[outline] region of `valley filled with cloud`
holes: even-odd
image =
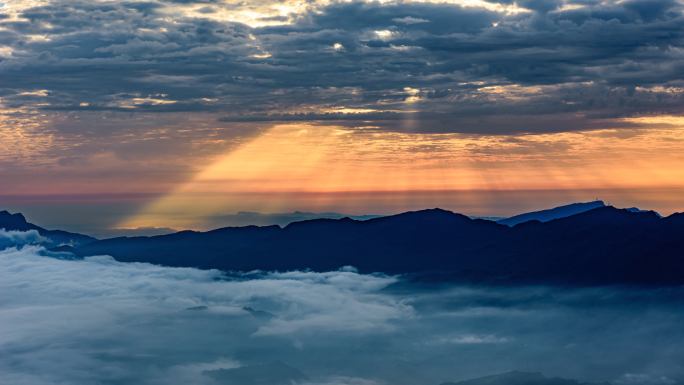
[[[684,379],[680,358],[684,355],[684,299],[681,287],[655,289],[614,287],[588,288],[449,286],[429,288],[407,283],[402,277],[381,274],[361,275],[352,267],[325,273],[301,271],[236,273],[118,262],[106,255],[76,259],[72,254],[47,251],[33,233],[2,232],[2,239],[13,239],[0,253],[0,343],[2,380],[14,384],[94,383],[113,384],[214,384],[210,371],[260,365],[278,361],[305,374],[310,384],[439,384],[513,370],[541,372],[550,377],[557,376],[592,382],[606,381],[620,385],[680,385]]]

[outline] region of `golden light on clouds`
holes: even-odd
[[[228,21],[246,24],[252,27],[258,27],[291,24],[293,15],[304,14],[308,12],[316,12],[318,8],[325,7],[335,2],[330,0],[304,1],[290,1],[274,2],[269,0],[246,1],[230,1],[214,3],[166,3],[164,7],[156,10],[171,19],[182,17],[198,17],[220,21]],[[509,15],[529,11],[514,4],[503,4],[493,3],[481,0],[411,0],[410,2],[421,3],[452,4],[470,8],[480,8]],[[51,4],[50,0],[6,0],[3,9],[11,20],[16,20],[21,12],[27,9]],[[395,0],[385,0],[380,2],[384,4],[401,3]],[[38,40],[43,40],[50,37],[37,35],[31,38]],[[107,0],[100,2],[106,4]]]
[[[243,23],[253,27],[258,27],[291,24],[293,15],[303,14],[307,12],[316,12],[320,8],[331,5],[335,2],[328,0],[306,1],[284,1],[275,3],[267,0],[260,0],[247,3],[238,1],[213,4],[176,4],[163,10],[171,16],[180,13],[194,14],[211,19]],[[421,3],[452,4],[470,8],[480,8],[509,15],[530,11],[520,7],[516,4],[503,4],[493,3],[481,0],[412,0],[409,2]],[[395,0],[383,0],[379,2],[385,4],[402,3]],[[379,31],[378,34],[383,37],[389,36],[390,31]],[[276,16],[280,19],[272,19]]]

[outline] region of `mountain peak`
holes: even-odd
[[[639,213],[652,212],[657,216],[660,218],[662,218],[662,216],[658,213],[654,211],[650,210],[642,210],[638,208],[634,207],[630,207],[632,208],[626,208],[625,210],[632,212]]]
[[[407,212],[390,216],[389,217],[411,216],[413,217],[417,216],[426,218],[443,217],[462,217],[470,220],[471,219],[462,214],[439,208],[434,208],[432,209],[427,209]]]
[[[520,223],[532,220],[537,220],[541,222],[547,222],[554,219],[564,218],[567,217],[601,207],[607,207],[603,201],[597,200],[592,202],[580,203],[575,203],[557,207],[552,209],[544,210],[522,214],[498,221],[497,223],[509,226],[514,226]]]
[[[58,245],[63,244],[77,244],[82,245],[96,240],[95,238],[85,235],[58,230],[50,231],[26,221],[26,218],[20,213],[12,214],[5,210],[0,211],[0,229],[4,228],[5,230],[12,231],[23,231],[36,230],[42,236],[50,239],[53,243]]]
[[[16,230],[20,231],[37,230],[42,229],[27,222],[24,216],[20,213],[12,214],[5,210],[0,211],[0,228],[4,228],[7,230]]]
[[[12,214],[7,211],[8,210],[2,210],[4,211],[0,211],[0,220],[10,220],[15,221],[19,223],[26,223],[26,220],[24,216],[20,213]]]

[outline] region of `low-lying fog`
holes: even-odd
[[[529,371],[592,382],[608,381],[614,384],[670,385],[684,382],[684,289],[643,289],[596,288],[588,289],[451,287],[438,290],[396,285],[397,277],[357,274],[352,267],[329,273],[295,272],[267,272],[228,276],[221,272],[133,263],[120,263],[105,255],[75,261],[33,245],[35,234],[0,234],[0,361],[3,384],[217,384],[207,371],[280,361],[304,373],[312,384],[417,384],[434,385],[513,370]]]

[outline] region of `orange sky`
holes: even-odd
[[[371,129],[353,130],[332,126],[316,126],[300,124],[278,125],[232,152],[219,157],[192,177],[120,224],[124,228],[162,224],[186,228],[192,216],[251,211],[266,213],[299,210],[381,214],[437,206],[480,215],[512,215],[514,208],[497,207],[497,201],[527,201],[524,207],[554,203],[553,195],[568,203],[598,198],[617,205],[655,204],[665,214],[680,210],[684,204],[684,133],[678,119],[660,118],[640,121],[650,128],[631,130],[608,130],[538,135],[484,136],[457,134],[409,134],[380,132]]]
[[[10,182],[0,185],[0,200],[4,200],[3,208],[26,213],[45,224],[54,219],[57,226],[79,216],[91,220],[107,220],[102,226],[134,228],[144,226],[203,229],[196,217],[247,211],[267,213],[301,211],[322,212],[331,211],[352,214],[391,214],[411,210],[439,207],[471,215],[506,216],[597,198],[620,207],[637,207],[656,210],[665,215],[684,210],[684,124],[682,118],[661,116],[620,121],[635,128],[515,135],[435,134],[400,133],[366,128],[348,128],[318,123],[269,124],[234,127],[229,135],[215,121],[177,117],[147,122],[144,136],[124,131],[108,140],[134,146],[162,142],[126,157],[103,150],[64,162],[49,153],[63,146],[73,153],[88,145],[101,146],[101,138],[78,137],[78,145],[46,135],[34,135],[26,126],[1,131],[2,160],[14,159],[16,165],[2,170]],[[80,231],[96,224],[72,228]]]

